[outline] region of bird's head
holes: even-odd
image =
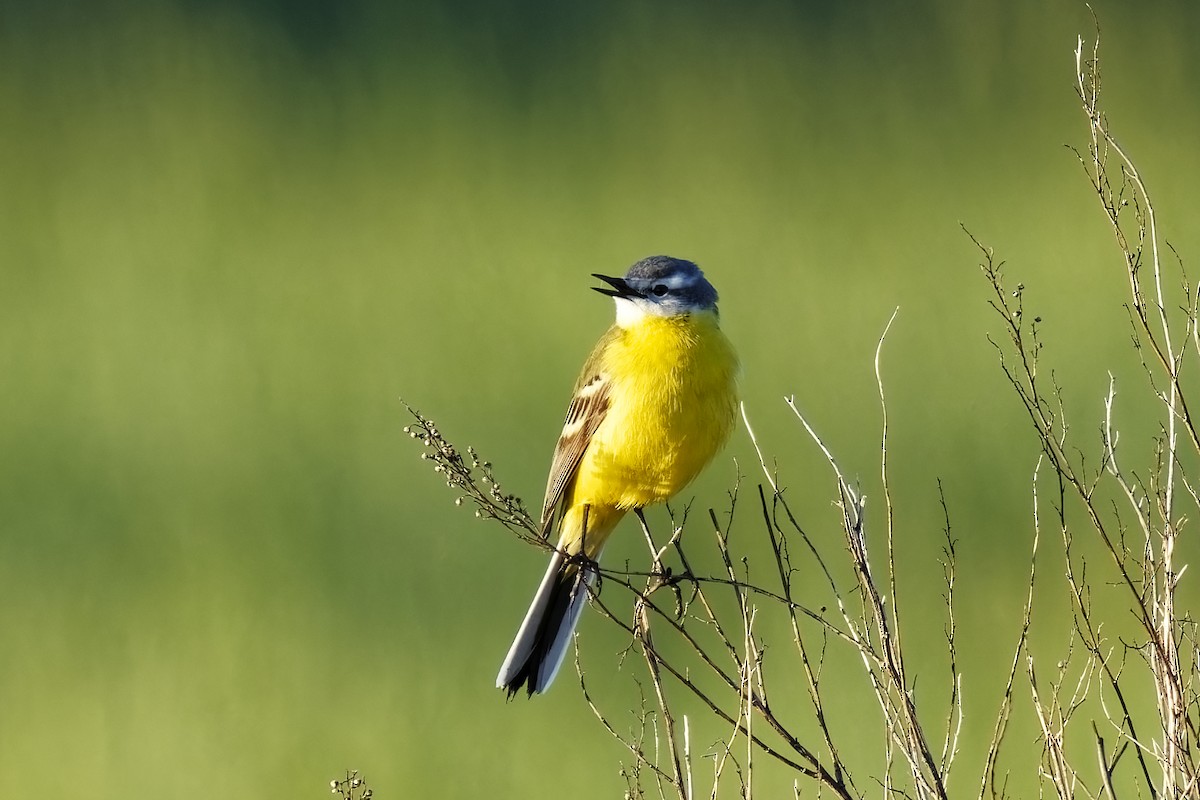
[[[614,298],[617,311],[617,324],[625,328],[647,316],[672,317],[701,312],[716,313],[718,296],[714,287],[707,281],[699,267],[693,262],[666,256],[652,256],[635,263],[622,278],[593,274],[597,278],[606,283],[609,287],[593,287],[596,291]]]

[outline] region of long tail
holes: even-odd
[[[581,566],[579,559],[569,559],[556,551],[497,677],[497,688],[506,689],[510,698],[525,687],[529,695],[544,692],[553,681],[565,657],[573,633],[586,602],[588,587],[594,583],[597,573],[589,566]]]

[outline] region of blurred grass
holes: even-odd
[[[941,523],[934,480],[943,477],[962,557],[963,649],[972,651],[968,756],[977,758],[1000,677],[996,633],[1015,629],[1028,545],[1028,476],[1036,453],[983,334],[996,329],[960,220],[1009,261],[1047,325],[1048,350],[1081,428],[1097,418],[1109,368],[1136,389],[1142,378],[1126,346],[1118,258],[1067,144],[1082,141],[1069,75],[1075,35],[1092,31],[1082,4],[929,2],[899,11],[883,3],[812,11],[779,3],[622,5],[606,10],[549,6],[220,3],[12,5],[0,12],[0,603],[0,796],[38,787],[49,795],[316,795],[347,767],[362,769],[379,796],[537,795],[569,783],[599,797],[616,792],[618,749],[596,728],[568,680],[539,702],[505,705],[489,683],[541,569],[538,557],[455,511],[402,433],[401,394],[496,463],[500,478],[534,505],[574,370],[612,312],[587,290],[590,271],[618,272],[642,255],[663,251],[700,261],[722,293],[725,324],[743,354],[747,406],[796,503],[827,515],[831,482],[778,398],[791,393],[871,494],[878,418],[869,358],[889,313],[902,307],[883,362],[891,402],[893,487],[907,534],[899,558],[918,586],[935,575]],[[1184,256],[1197,252],[1196,198],[1194,9],[1175,3],[1140,14],[1115,3],[1099,5],[1112,122],[1150,182],[1163,225]],[[736,470],[758,479],[742,435],[695,489],[701,503],[718,505]],[[595,620],[582,626],[602,660],[621,642]],[[936,614],[938,598],[914,593],[912,620]],[[936,644],[941,624],[915,626],[910,638]],[[631,536],[611,557],[640,556]]]

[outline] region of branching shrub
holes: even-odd
[[[716,796],[731,787],[747,799],[754,794],[756,763],[772,761],[795,773],[795,794],[812,789],[840,798],[884,796],[949,799],[963,718],[955,611],[955,542],[946,513],[943,567],[944,639],[949,670],[939,693],[924,687],[919,701],[906,656],[894,550],[896,534],[888,472],[888,411],[879,367],[887,327],[876,350],[875,373],[883,419],[878,452],[884,499],[869,518],[863,498],[792,399],[787,404],[829,465],[841,518],[841,541],[835,552],[823,551],[809,535],[766,462],[745,411],[742,419],[759,455],[762,482],[735,486],[722,513],[709,509],[703,521],[672,513],[670,530],[657,537],[641,519],[649,567],[641,572],[604,567],[591,603],[624,633],[641,663],[635,723],[627,727],[592,697],[577,650],[576,664],[583,696],[599,722],[630,754],[621,771],[629,798]],[[1006,797],[1009,769],[1036,770],[1043,789],[1060,797],[1200,797],[1197,743],[1200,736],[1197,624],[1176,599],[1186,567],[1179,562],[1178,545],[1188,515],[1200,508],[1200,491],[1188,469],[1200,452],[1193,397],[1181,375],[1200,355],[1197,297],[1175,253],[1168,263],[1145,182],[1111,132],[1101,102],[1098,35],[1088,51],[1081,38],[1076,54],[1076,87],[1088,126],[1087,145],[1075,152],[1116,238],[1128,287],[1132,339],[1162,416],[1152,464],[1132,468],[1120,448],[1112,379],[1099,426],[1100,460],[1089,465],[1067,422],[1059,386],[1041,365],[1041,319],[1026,309],[1022,284],[1011,285],[1002,262],[972,235],[1003,335],[993,340],[1002,370],[1028,417],[1042,453],[1033,469],[1033,549],[1026,602],[985,761],[978,773],[979,797]],[[411,409],[415,421],[408,429],[459,497],[524,540],[549,549],[519,499],[500,490],[489,465],[468,448],[465,457],[426,417]],[[861,666],[862,685],[879,707],[882,773],[856,779],[846,753],[861,749],[861,731],[850,741],[831,724],[824,671],[833,648],[845,648]],[[1051,665],[1031,655],[1028,639],[1036,618],[1037,551],[1044,534],[1052,535],[1066,557],[1062,577],[1074,610],[1070,640]],[[1041,753],[1036,765],[1011,754],[1009,720],[1027,689]],[[690,731],[699,715],[713,719],[726,730],[702,782]],[[756,526],[769,547],[770,562],[756,564],[729,545],[734,524]],[[1115,582],[1123,594],[1121,609],[1136,621],[1136,639],[1124,639],[1095,597]],[[827,601],[814,608],[801,602],[796,576],[819,580]],[[784,620],[791,642],[774,641],[770,665],[765,661],[767,616]],[[1086,562],[1088,547],[1098,544],[1108,563],[1101,568]],[[1150,710],[1131,699],[1148,691],[1156,701]],[[708,535],[683,534],[700,525]],[[796,683],[804,689],[796,708]]]

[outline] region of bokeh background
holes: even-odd
[[[782,400],[791,394],[868,494],[878,496],[878,407],[870,361],[884,322],[900,307],[883,357],[892,427],[890,454],[909,636],[922,691],[942,697],[939,477],[959,545],[960,651],[968,703],[958,788],[973,790],[1017,626],[1031,542],[1029,479],[1037,449],[986,336],[999,331],[964,223],[1024,282],[1077,428],[1091,445],[1110,369],[1130,390],[1125,425],[1131,456],[1148,454],[1156,422],[1128,336],[1120,258],[1070,146],[1083,146],[1086,128],[1073,94],[1073,47],[1094,25],[1083,2],[652,3],[185,0],[157,3],[4,3],[0,16],[0,797],[321,797],[346,768],[362,769],[380,797],[616,797],[622,751],[596,724],[571,676],[536,701],[505,703],[492,678],[542,570],[542,555],[459,509],[405,434],[402,396],[493,462],[504,485],[536,505],[575,369],[612,314],[587,277],[659,252],[698,260],[721,292],[724,325],[744,356],[744,398],[762,444],[813,534],[837,554],[832,478]],[[1166,235],[1191,263],[1200,252],[1198,11],[1188,2],[1098,3],[1111,123],[1148,180]],[[855,778],[867,787],[879,741],[864,683],[850,670],[832,686],[845,736],[869,759]],[[621,637],[593,614],[581,629],[617,722],[635,687],[616,666]],[[739,471],[750,488],[761,478],[742,430],[690,495],[720,509]],[[1063,645],[1065,593],[1049,584],[1036,637],[1050,659]],[[1027,713],[1016,716],[1015,758],[1038,750]],[[613,560],[643,557],[634,536],[610,548]],[[1033,791],[1030,763],[1014,766],[1013,787]],[[764,770],[760,779],[786,792],[788,779]]]

